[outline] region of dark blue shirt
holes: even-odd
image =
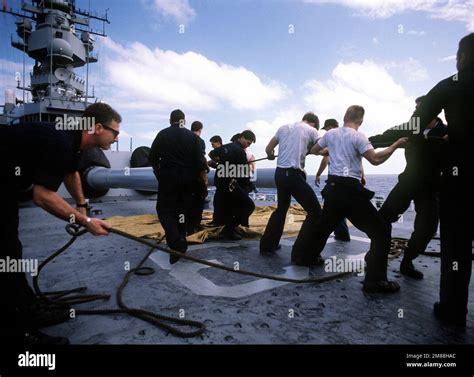
[[[422,184],[433,185],[437,186],[440,181],[441,173],[443,166],[443,159],[448,158],[442,154],[447,143],[440,138],[448,134],[448,129],[438,117],[436,125],[425,134],[422,132],[415,133],[409,130],[404,130],[390,129],[386,131],[381,135],[371,136],[369,140],[375,147],[379,144],[391,144],[400,138],[405,137],[409,137],[409,142],[405,148],[406,167],[404,171],[400,174],[399,179],[417,185]]]
[[[171,125],[158,133],[151,147],[149,158],[150,164],[155,168],[159,166],[159,170],[171,170],[179,168],[181,169],[190,170],[191,174],[196,174],[200,171],[206,170],[207,166],[198,137],[194,133],[187,129],[178,125]]]
[[[52,191],[57,191],[63,180],[65,174],[77,171],[80,154],[79,150],[82,136],[82,131],[57,130],[53,123],[30,123],[10,126],[0,126],[0,143],[1,185],[12,191],[23,191],[29,188],[32,184],[41,185]]]

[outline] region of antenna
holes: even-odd
[[[25,32],[26,28],[23,28],[23,42],[24,40],[23,47],[23,86],[22,95],[23,105],[25,102],[25,84],[26,86],[25,79],[25,67],[26,63],[25,59],[26,53],[25,47],[26,48],[25,36]],[[4,0],[4,10],[6,7],[6,0]]]
[[[87,43],[86,50],[86,92],[85,105],[87,108],[88,102],[88,87],[89,67],[89,43]],[[89,34],[90,31],[90,22],[88,18],[88,23],[87,28]],[[90,0],[88,2],[88,12],[90,15]]]

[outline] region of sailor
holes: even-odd
[[[239,225],[249,227],[249,218],[255,209],[255,205],[248,195],[248,188],[250,184],[250,168],[245,151],[250,145],[256,141],[254,133],[248,129],[239,134],[235,141],[217,148],[210,152],[209,156],[218,163],[215,182],[216,190],[214,201],[215,209],[222,215],[224,226],[223,233],[224,237],[233,240],[238,240],[242,238],[235,229]]]
[[[434,307],[434,313],[443,323],[464,327],[466,322],[469,288],[472,266],[472,213],[473,207],[472,184],[473,180],[472,155],[473,125],[474,93],[474,32],[460,39],[457,55],[457,73],[443,80],[431,89],[415,111],[411,119],[415,121],[419,120],[421,133],[443,109],[447,121],[449,136],[449,140],[447,144],[447,153],[443,153],[443,168],[440,191],[440,218],[441,264],[440,300]]]
[[[212,221],[207,224],[209,226],[217,226],[224,225],[222,215],[218,211],[222,208],[216,205],[216,199],[214,195],[213,204],[213,208],[214,208]],[[218,148],[222,146],[222,139],[220,135],[216,135],[211,137],[209,141],[210,141],[212,148],[214,149]],[[218,164],[215,160],[210,159],[207,163],[210,168],[216,169]],[[213,182],[215,187],[215,179],[216,181],[215,172]]]
[[[415,268],[412,262],[420,253],[424,251],[438,228],[439,214],[438,204],[439,200],[439,189],[441,177],[442,150],[445,143],[443,139],[447,134],[447,128],[439,117],[428,124],[424,132],[420,134],[419,129],[392,128],[379,135],[373,136],[368,139],[376,148],[378,144],[390,143],[402,137],[410,137],[410,142],[405,149],[406,168],[399,176],[398,182],[392,190],[383,204],[379,212],[389,225],[396,221],[402,222],[404,213],[409,207],[412,200],[414,202],[416,214],[414,225],[414,230],[409,241],[400,266],[400,273],[415,279],[423,279],[423,273]],[[423,96],[416,99],[417,107],[422,102]]]
[[[202,122],[198,121],[194,121],[191,125],[191,130],[199,139],[200,144],[202,149],[202,152],[205,156],[206,150],[205,143],[201,136],[203,128],[203,126]]]
[[[217,135],[212,136],[209,141],[210,142],[213,149],[215,149],[221,146],[222,146],[222,140],[221,136]]]
[[[198,176],[192,185],[191,206],[189,217],[186,222],[187,234],[192,234],[199,231],[203,229],[201,225],[202,218],[205,202],[207,195],[207,186],[203,186]],[[201,136],[203,128],[202,122],[198,121],[194,121],[191,126],[191,131],[195,134],[198,139],[201,146],[204,160],[205,158],[205,143]],[[208,173],[210,168],[206,168]]]
[[[0,127],[0,189],[4,202],[0,225],[1,247],[0,258],[4,261],[8,259],[20,260],[22,256],[22,245],[19,239],[19,227],[18,194],[30,189],[34,204],[60,219],[86,227],[89,232],[95,235],[107,235],[110,225],[103,220],[87,217],[85,200],[77,167],[80,151],[96,147],[107,149],[118,139],[121,116],[106,103],[95,103],[87,108],[83,114],[84,122],[74,130],[63,130],[60,124],[44,123],[32,123]],[[69,319],[66,310],[53,310],[48,306],[40,302],[28,284],[25,273],[16,273],[1,273],[1,301],[5,306],[1,311],[8,317],[7,321],[2,321],[2,333],[17,337],[22,337],[25,344],[68,344],[67,338],[48,336],[38,331],[39,328]],[[62,181],[76,203],[75,209],[56,193]],[[85,125],[93,125],[93,128],[82,129]]]
[[[260,254],[273,254],[279,247],[279,242],[283,233],[287,211],[290,205],[292,195],[307,213],[307,219],[313,216],[315,221],[321,214],[321,208],[316,195],[314,191],[306,181],[306,174],[304,170],[306,156],[318,139],[319,118],[314,113],[306,113],[300,122],[281,126],[265,148],[269,160],[275,160],[274,151],[275,147],[279,145],[277,164],[275,172],[275,181],[277,189],[277,209],[272,213],[260,242]],[[299,265],[304,265],[308,263],[302,260],[302,256],[292,255],[293,262]]]
[[[373,252],[368,260],[364,285],[364,291],[371,292],[391,293],[399,290],[399,284],[387,280],[387,259],[390,248],[390,232],[389,227],[370,201],[374,193],[364,188],[360,181],[362,174],[362,157],[366,158],[372,165],[379,165],[388,159],[398,147],[402,146],[407,142],[407,138],[401,138],[384,150],[376,153],[365,135],[358,131],[363,121],[364,113],[364,108],[355,104],[348,108],[344,117],[344,127],[333,129],[325,134],[312,149],[310,153],[317,154],[327,147],[330,159],[328,180],[322,194],[325,200],[321,218],[319,223],[304,222],[293,248],[293,253],[308,255],[316,259],[322,251],[330,234],[339,222],[346,217],[359,229],[367,234],[373,244]]]
[[[165,232],[167,244],[172,250],[185,254],[187,250],[186,231],[186,223],[189,219],[192,203],[193,183],[199,182],[202,187],[202,193],[207,195],[207,176],[206,171],[207,167],[199,140],[194,133],[185,128],[185,115],[180,109],[172,111],[170,115],[170,126],[160,131],[157,135],[152,144],[149,156],[149,160],[159,184],[156,209],[160,221]],[[170,264],[176,263],[180,258],[176,256],[170,255]]]
[[[350,237],[349,230],[347,224],[346,219],[343,219],[336,227],[334,231],[334,239],[345,242],[350,242]],[[322,137],[328,131],[334,128],[340,127],[336,119],[331,118],[325,120],[324,126],[319,132],[319,137]],[[329,161],[329,156],[323,156],[319,167],[316,175],[315,182],[316,187],[320,187],[320,177],[328,165]],[[365,179],[364,174],[362,168],[362,174],[361,183],[365,186]]]

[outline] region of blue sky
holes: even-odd
[[[134,146],[150,145],[156,133],[166,126],[170,111],[179,107],[186,113],[189,126],[194,119],[204,122],[203,138],[207,141],[217,133],[227,140],[238,131],[249,128],[257,134],[257,144],[251,147],[257,158],[264,156],[264,148],[279,126],[299,120],[306,111],[314,111],[321,119],[336,118],[341,123],[345,109],[354,103],[366,107],[366,116],[361,131],[370,136],[396,124],[407,121],[413,110],[414,98],[425,93],[440,80],[455,72],[455,55],[459,39],[474,30],[474,1],[435,1],[418,0],[404,1],[358,0],[314,1],[292,0],[210,0],[206,1],[180,0],[91,0],[91,7],[102,14],[108,7],[111,24],[106,27],[108,38],[97,37],[96,50],[99,54],[99,62],[90,66],[90,79],[97,97],[115,107],[123,116],[120,149],[127,150],[132,136]],[[0,13],[0,79],[1,101],[4,89],[15,87],[14,73],[22,63],[22,54],[9,47],[10,35],[15,33],[14,18]],[[376,168],[364,163],[367,174],[398,174],[404,167],[403,153],[398,152],[386,163]],[[313,174],[321,158],[312,156],[307,159],[307,171]],[[20,0],[7,0],[8,6],[20,9]],[[87,9],[88,1],[77,0],[77,5]],[[263,162],[260,166],[271,167],[275,162]]]

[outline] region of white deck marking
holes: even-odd
[[[218,297],[239,298],[244,297],[267,290],[285,285],[290,283],[265,279],[258,279],[251,282],[239,284],[231,286],[223,286],[217,285],[207,278],[201,275],[200,271],[210,267],[202,264],[192,262],[180,263],[173,265],[169,265],[169,255],[161,252],[151,254],[149,258],[163,269],[170,271],[170,275],[177,279],[178,281],[197,295]],[[286,272],[276,276],[297,279],[304,279],[309,277],[309,268],[291,265],[283,268]],[[217,247],[231,248],[241,246],[236,243],[210,243],[206,244],[189,246],[189,251],[203,249],[208,249]],[[294,241],[286,239],[281,239],[280,244],[287,246],[292,246]],[[353,240],[370,243],[369,239],[350,235]],[[346,259],[359,259],[364,257],[365,253],[354,255],[348,255]],[[327,243],[335,243],[335,238],[329,238]],[[221,264],[223,263],[215,259],[207,261]],[[324,269],[323,265],[320,269]]]

